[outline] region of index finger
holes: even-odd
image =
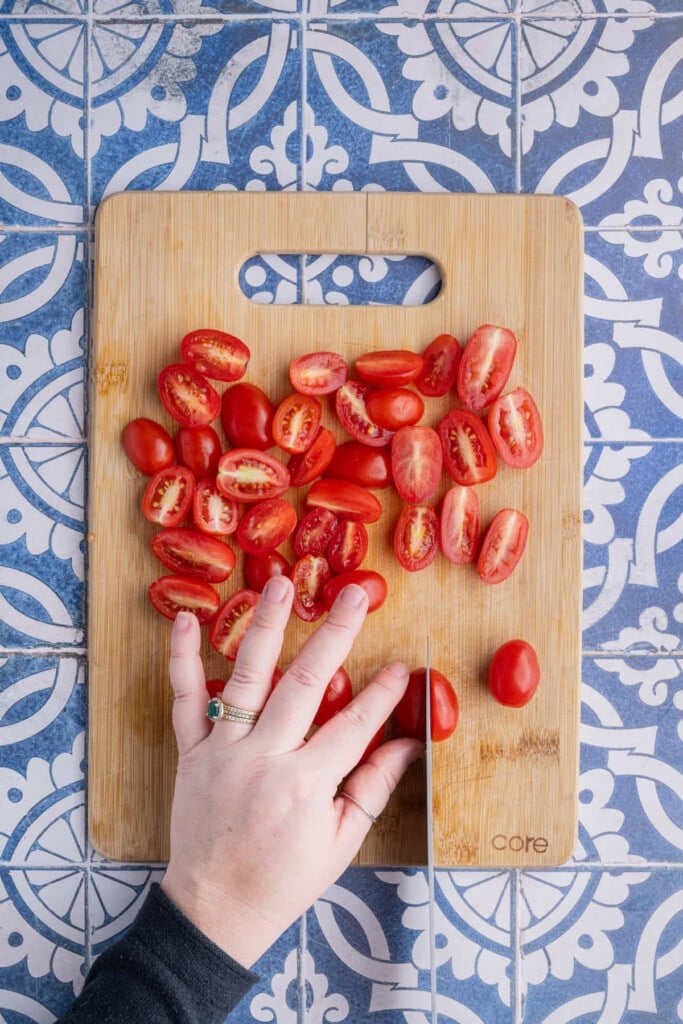
[[[263,710],[252,735],[264,739],[270,753],[284,753],[299,747],[309,729],[327,686],[333,674],[345,660],[364,621],[368,605],[367,594],[363,588],[354,584],[344,588],[337,597],[325,621],[308,639],[281,678]]]

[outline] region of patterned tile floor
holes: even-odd
[[[124,189],[357,189],[554,192],[570,196],[581,209],[586,226],[584,655],[579,838],[573,859],[562,868],[537,872],[439,871],[436,912],[439,1020],[470,1024],[672,1024],[683,1019],[683,348],[680,338],[683,234],[683,1],[662,0],[347,0],[3,0],[0,4],[0,968],[0,1021],[45,1024],[67,1008],[93,957],[130,923],[157,868],[106,863],[88,844],[85,826],[87,633],[84,610],[85,376],[93,215],[102,196]],[[263,980],[233,1015],[235,1022],[426,1024],[430,1020],[427,891],[424,871],[350,870],[258,965]],[[416,260],[268,257],[243,268],[242,289],[261,302],[425,301],[439,286],[434,268]]]

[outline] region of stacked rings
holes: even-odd
[[[207,708],[207,716],[213,723],[223,720],[242,723],[243,724],[254,724],[259,718],[260,712],[256,712],[230,705],[226,703],[219,697],[214,697],[209,700]]]

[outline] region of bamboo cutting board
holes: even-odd
[[[121,429],[135,416],[150,416],[174,430],[156,394],[156,377],[162,366],[179,358],[179,340],[189,330],[212,325],[240,336],[253,351],[246,380],[259,384],[277,403],[290,392],[287,367],[295,355],[323,348],[337,350],[350,361],[368,349],[409,348],[420,352],[437,333],[451,332],[464,344],[475,327],[486,322],[503,324],[515,331],[520,346],[508,388],[524,384],[536,398],[544,420],[546,453],[530,471],[514,471],[501,464],[495,480],[478,488],[484,525],[502,507],[520,508],[531,521],[527,550],[515,573],[498,587],[482,584],[473,566],[453,566],[441,556],[425,572],[407,573],[393,559],[391,536],[402,503],[395,493],[378,492],[385,508],[381,522],[370,527],[370,550],[365,564],[386,573],[390,599],[369,618],[346,666],[358,688],[385,662],[401,656],[412,668],[425,665],[425,636],[431,635],[431,663],[454,682],[461,706],[460,725],[451,740],[434,747],[434,847],[437,866],[548,866],[569,858],[576,838],[578,718],[580,667],[582,358],[582,227],[575,206],[559,197],[397,194],[124,193],[107,199],[98,210],[90,484],[90,717],[89,816],[93,844],[108,857],[137,861],[165,861],[175,760],[167,666],[170,626],[147,603],[146,588],[163,572],[148,548],[154,529],[138,511],[145,480],[128,462],[120,444]],[[439,264],[443,284],[438,298],[427,306],[261,306],[240,292],[237,272],[246,259],[256,253],[424,254]],[[359,864],[409,865],[427,862],[424,762],[413,767],[361,849]],[[543,679],[535,699],[524,710],[503,709],[487,694],[486,666],[497,645],[520,636],[537,650]],[[280,665],[286,664],[312,627],[292,617]],[[435,425],[454,400],[428,398],[424,423]],[[207,677],[226,674],[226,663],[204,643]],[[220,588],[224,596],[243,585],[240,562],[232,578]],[[343,439],[331,415],[325,421]],[[291,497],[300,507],[305,489]]]

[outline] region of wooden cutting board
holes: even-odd
[[[525,385],[534,395],[543,415],[546,439],[544,458],[527,472],[501,466],[495,480],[479,488],[484,525],[503,507],[521,508],[531,521],[527,550],[516,572],[498,587],[482,584],[473,566],[453,566],[441,556],[425,572],[406,573],[394,561],[390,538],[402,503],[394,493],[378,492],[385,507],[381,522],[370,528],[371,542],[366,564],[386,573],[391,594],[383,608],[369,617],[347,667],[358,688],[386,661],[401,657],[414,668],[425,663],[425,637],[430,634],[432,666],[445,673],[457,687],[461,710],[459,729],[433,752],[435,853],[437,865],[551,866],[571,856],[576,836],[580,652],[582,371],[582,227],[576,207],[561,197],[363,193],[359,194],[125,193],[106,199],[97,213],[95,338],[92,362],[89,567],[90,693],[89,818],[93,844],[112,859],[165,861],[176,755],[171,725],[172,694],[166,677],[170,624],[151,609],[145,591],[162,572],[148,548],[154,529],[138,511],[145,480],[126,459],[119,440],[123,426],[135,416],[149,416],[174,429],[156,394],[156,375],[166,363],[178,360],[180,338],[191,329],[214,325],[244,338],[253,353],[247,376],[278,402],[291,390],[286,369],[293,356],[322,348],[340,351],[349,361],[368,349],[409,348],[420,352],[434,336],[446,330],[464,342],[478,325],[488,322],[509,326],[520,343],[509,386]],[[443,285],[436,300],[425,306],[269,306],[253,304],[238,288],[238,270],[255,253],[423,254],[439,264]],[[405,779],[358,855],[361,864],[414,865],[426,863],[425,763],[416,764]],[[486,666],[496,646],[516,636],[528,640],[538,652],[543,681],[533,702],[522,710],[497,706],[485,687]],[[285,665],[313,627],[292,618],[281,663]],[[226,674],[226,663],[205,643],[207,677]],[[435,425],[453,401],[428,399],[425,423]],[[241,564],[221,590],[225,596],[243,584]],[[332,415],[325,420],[342,440]]]

